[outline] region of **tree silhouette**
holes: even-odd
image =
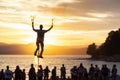
[[[87,53],[87,54],[92,55],[94,55],[96,52],[96,47],[97,47],[95,43],[92,43],[92,44],[88,46]]]
[[[120,29],[117,29],[119,30],[109,32],[108,35],[108,36],[103,44],[101,44],[97,49],[95,44],[96,43],[94,43],[90,45],[88,45],[87,52],[87,54],[91,55],[95,57],[95,55],[100,56],[102,55],[107,56],[120,55]]]

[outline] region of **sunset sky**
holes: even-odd
[[[31,16],[35,16],[35,28],[38,29],[40,24],[43,24],[44,28],[44,29],[48,29],[51,25],[51,21],[53,17],[54,20],[54,27],[50,32],[46,33],[45,38],[45,44],[49,44],[59,46],[77,46],[84,47],[94,42],[98,45],[104,42],[108,34],[111,30],[115,30],[119,28],[120,26],[120,0],[11,0],[0,0],[0,42],[2,43],[15,44],[22,44],[35,43],[36,39],[36,33],[32,30],[31,23]]]

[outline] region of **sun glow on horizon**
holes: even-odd
[[[54,38],[46,37],[44,41],[46,45],[47,44],[52,44],[53,45],[58,44],[58,40]]]
[[[59,41],[57,39],[48,37],[45,37],[44,41],[45,45],[51,44],[54,45],[58,43]],[[36,37],[31,37],[26,39],[22,42],[29,43],[35,43],[36,41]]]
[[[52,19],[54,18],[53,26],[54,24],[54,26],[52,30],[45,34],[45,38],[44,41],[45,45],[72,46],[79,46],[83,47],[84,46],[82,45],[87,46],[92,43],[99,43],[99,44],[104,42],[107,36],[107,35],[111,30],[118,29],[120,25],[119,20],[120,15],[119,12],[119,6],[119,1],[115,0],[114,5],[112,0],[111,1],[105,0],[107,1],[101,0],[103,1],[95,0],[97,1],[91,0],[93,1],[85,0],[41,0],[43,1],[37,0],[23,0],[19,1],[15,0],[10,1],[8,0],[2,0],[0,4],[1,5],[0,10],[1,8],[0,15],[0,26],[1,30],[0,37],[1,42],[5,43],[14,44],[25,44],[34,43],[35,45],[37,33],[32,30],[31,16],[35,16],[34,20],[35,22],[34,23],[35,29],[39,29],[39,25],[42,24],[45,30],[49,29],[52,23]]]

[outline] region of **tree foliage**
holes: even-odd
[[[95,48],[97,47],[95,43],[93,43],[89,45],[87,50],[87,54],[92,55],[94,55],[95,54],[97,49]]]
[[[92,44],[88,46],[87,50],[87,54],[94,56],[95,55],[104,55],[109,56],[116,55],[120,55],[120,29],[117,29],[119,30],[109,32],[108,35],[108,36],[103,44],[101,44],[97,49],[95,43]]]

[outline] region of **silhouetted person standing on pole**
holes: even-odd
[[[38,26],[41,28],[39,29],[35,29],[34,26],[34,18],[30,20],[32,20],[32,27],[33,31],[37,32],[37,36],[36,45],[37,47],[34,54],[36,57],[37,52],[39,49],[39,44],[41,47],[41,51],[39,55],[38,56],[38,57],[43,58],[42,54],[44,50],[44,36],[46,32],[50,31],[53,27],[53,21],[52,19],[52,24],[50,28],[47,30],[43,30],[43,25]]]

